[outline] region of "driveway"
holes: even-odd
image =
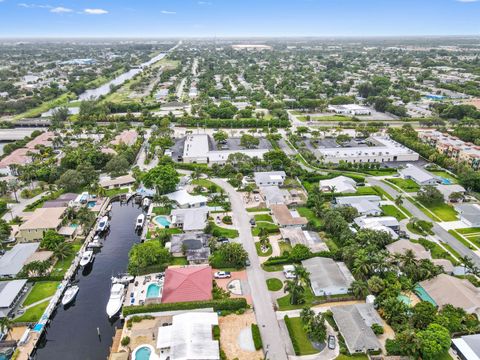
[[[245,209],[241,196],[230,184],[223,180],[219,179],[213,179],[212,181],[224,189],[229,196],[232,205],[233,221],[239,232],[239,238],[248,254],[251,264],[247,269],[247,272],[257,323],[260,329],[265,352],[267,353],[267,358],[273,360],[287,360],[286,345],[282,336],[280,330],[273,307],[273,303],[266,285],[264,273],[261,267],[256,251],[253,238],[251,234],[250,216]]]
[[[20,189],[17,193],[18,198],[19,202],[18,203],[14,203],[8,204],[9,209],[4,215],[2,218],[6,221],[9,221],[16,217],[21,215],[25,208],[27,206],[31,204],[40,199],[48,193],[46,192],[41,193],[30,199],[25,199],[20,197],[19,195],[22,189]]]

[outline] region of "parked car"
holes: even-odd
[[[251,219],[250,220],[250,224],[253,226],[257,225],[256,224],[255,220],[253,218]]]
[[[230,272],[220,271],[214,273],[214,278],[216,279],[220,279],[231,278],[231,274]]]
[[[336,345],[336,343],[335,336],[331,335],[329,335],[328,338],[328,348],[332,350],[335,349]]]
[[[249,259],[247,258],[245,261],[245,266],[247,266],[247,267],[251,265],[251,263]]]
[[[286,279],[292,279],[296,278],[295,269],[293,265],[284,265],[283,269],[283,273]]]
[[[217,242],[221,244],[228,243],[231,241],[229,239],[225,237],[220,237],[222,238],[218,238]]]

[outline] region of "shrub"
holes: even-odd
[[[228,225],[231,225],[232,223],[232,217],[227,215],[228,216],[224,216],[222,219],[222,222]]]
[[[251,326],[252,336],[255,347],[256,350],[260,350],[263,346],[262,340],[259,328],[257,324],[252,324]]]
[[[213,336],[214,340],[219,340],[221,335],[220,328],[218,325],[214,325],[213,328]]]
[[[128,336],[126,336],[122,338],[121,343],[122,346],[126,346],[129,345],[130,341],[130,337]]]
[[[384,332],[384,328],[380,325],[376,323],[375,323],[373,324],[372,324],[371,328],[375,335],[382,335]]]

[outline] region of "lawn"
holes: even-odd
[[[296,210],[298,211],[299,215],[304,217],[317,228],[322,226],[322,222],[321,219],[316,216],[312,210],[306,207],[298,207]]]
[[[267,222],[257,222],[256,226],[252,229],[252,235],[255,236],[259,236],[260,232],[260,229],[266,229],[269,234],[279,233],[279,227],[275,224]]]
[[[455,209],[452,206],[444,203],[437,205],[423,205],[426,207],[419,206],[420,210],[424,213],[431,218],[436,221],[440,218],[440,221],[454,221],[458,220],[457,213]],[[431,211],[434,215],[430,214]],[[428,210],[424,209],[427,208]]]
[[[271,278],[266,280],[268,290],[271,291],[278,291],[282,289],[283,287],[283,282],[279,279],[275,278]]]
[[[297,346],[294,345],[295,351],[297,356],[309,355],[318,353],[319,351],[313,347],[304,330],[304,326],[299,317],[294,318],[289,318],[285,321],[288,322],[287,328],[293,344],[296,344]]]
[[[169,215],[172,209],[170,208],[172,207],[162,207],[158,206],[153,208],[152,212],[157,215]]]
[[[458,180],[452,175],[445,171],[439,170],[436,170],[432,171],[428,171],[433,174],[449,180],[453,184],[457,184],[458,182]]]
[[[260,242],[256,242],[255,245],[258,257],[259,256],[264,257],[271,256],[273,251],[272,246],[269,244],[266,252],[262,252]]]
[[[310,121],[326,121],[330,122],[335,121],[352,121],[352,118],[340,115],[329,115],[325,116],[312,116],[310,117]],[[299,121],[307,121],[307,116],[298,116]]]
[[[283,255],[286,251],[290,252],[292,248],[290,244],[291,243],[289,243],[285,241],[279,241],[278,244],[280,248],[280,254]]]
[[[38,322],[39,318],[40,319],[48,305],[49,305],[49,301],[45,301],[33,307],[28,309],[23,315],[15,319],[14,318],[14,322],[31,322],[33,323]]]
[[[186,257],[174,257],[170,265],[181,266],[188,265],[188,262]]]
[[[259,221],[269,222],[273,223],[273,221],[272,217],[268,214],[258,214],[253,216],[256,222]]]
[[[349,355],[341,354],[334,360],[367,360],[369,359],[367,355],[365,354],[361,354]]]
[[[56,98],[52,100],[43,102],[39,106],[17,115],[15,115],[14,120],[19,120],[25,118],[32,118],[39,117],[43,113],[49,110],[59,106],[67,104],[70,100],[75,99],[75,94],[68,92],[70,93],[65,93]]]
[[[393,178],[387,180],[386,181],[394,184],[406,192],[415,192],[419,191],[420,187],[417,183],[411,179]]]
[[[352,196],[369,195],[380,195],[377,189],[377,187],[373,186],[359,186],[361,187],[357,187],[357,190],[355,194],[348,194],[348,196]]]
[[[448,232],[463,244],[468,248],[474,250],[476,250],[470,243],[454,230],[449,230]],[[474,242],[475,241],[470,240],[470,241],[478,246],[479,246],[479,244]]]
[[[312,291],[309,287],[305,287],[304,298],[305,302],[303,304],[293,305],[290,302],[290,294],[286,294],[286,295],[277,299],[278,307],[279,305],[279,310],[282,311],[300,309],[306,306],[312,305],[314,302],[316,298]]]
[[[123,194],[128,193],[129,189],[127,188],[117,188],[113,189],[107,189],[105,193],[107,197],[112,197],[114,196]]]
[[[238,231],[234,229],[230,229],[224,228],[218,226],[212,222],[210,222],[212,229],[212,235],[219,237],[233,238],[237,238],[239,235]]]
[[[23,306],[27,306],[46,298],[53,296],[57,289],[60,282],[56,281],[43,281],[41,282],[36,282],[27,297],[23,303]]]
[[[82,244],[78,243],[73,243],[73,250],[72,255],[62,260],[58,260],[55,264],[55,265],[50,275],[53,276],[62,276],[66,273],[74,259],[77,253],[80,249]]]
[[[267,208],[252,207],[254,208],[246,208],[247,212],[268,212],[271,210]]]
[[[382,205],[381,208],[385,216],[390,216],[395,217],[399,222],[407,217],[394,205]]]
[[[480,233],[480,228],[464,228],[462,229],[457,229],[456,231],[461,234],[466,235]]]
[[[197,186],[201,186],[205,188],[210,191],[210,189],[212,189],[214,193],[220,193],[222,189],[217,185],[211,181],[206,179],[196,179],[192,181],[192,184]]]
[[[422,245],[426,249],[430,250],[432,258],[435,259],[446,259],[453,263],[452,264],[456,265],[457,261],[446,251],[439,245],[438,244],[428,240],[424,239],[420,239],[418,240],[411,240],[412,243],[418,243]],[[459,254],[453,253],[457,256]]]

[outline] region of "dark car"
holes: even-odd
[[[217,242],[220,243],[229,243],[230,241],[229,239],[225,237],[220,237],[222,238],[218,238]]]
[[[256,224],[255,220],[253,218],[251,219],[250,220],[250,224],[253,226],[257,225]]]
[[[328,338],[328,348],[332,350],[335,349],[336,345],[336,343],[335,336],[331,335],[329,335]]]

